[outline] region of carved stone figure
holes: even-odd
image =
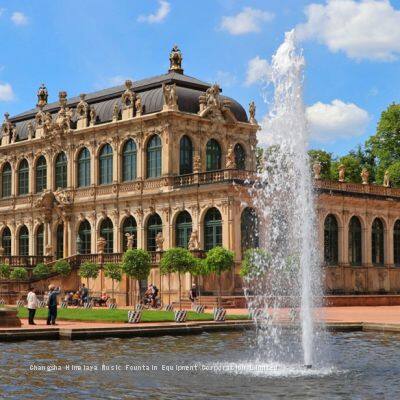
[[[103,237],[99,237],[99,239],[97,241],[97,251],[99,254],[103,254],[105,251],[105,250],[107,243],[106,239]]]
[[[46,87],[43,82],[38,90],[37,95],[38,100],[37,104],[37,108],[38,106],[41,110],[47,103],[48,99],[48,92]]]
[[[125,236],[127,239],[127,248],[129,249],[133,249],[134,245],[134,242],[135,236],[132,232],[132,234],[128,233],[126,233]]]
[[[230,145],[227,152],[226,159],[226,168],[229,169],[234,169],[236,168],[236,164],[234,150],[232,145]]]
[[[220,88],[218,84],[215,84],[206,90],[205,98],[206,102],[206,106],[209,107],[219,108],[221,107],[220,94]]]
[[[47,256],[51,256],[53,251],[53,249],[52,245],[48,244],[45,247],[45,255]]]
[[[72,204],[73,200],[72,196],[71,195],[68,191],[64,190],[56,190],[58,191],[54,192],[54,195],[57,201],[62,205],[68,205]]]
[[[199,154],[195,154],[193,157],[193,171],[194,173],[198,173],[201,172],[201,158]]]
[[[164,239],[162,235],[162,232],[158,232],[155,239],[156,245],[156,251],[163,251],[163,247]]]
[[[94,126],[96,122],[96,111],[94,107],[91,107],[90,110],[90,126]]]
[[[163,94],[163,99],[164,101],[163,110],[178,110],[178,106],[177,102],[178,98],[176,92],[176,84],[166,85],[164,82],[162,86]]]
[[[119,117],[119,113],[120,109],[118,103],[116,102],[113,109],[113,114],[112,118],[113,122],[118,121]]]
[[[388,170],[386,170],[384,174],[383,185],[385,187],[390,187],[390,175]]]
[[[87,118],[88,110],[89,110],[89,106],[87,102],[85,100],[86,95],[84,94],[80,94],[80,102],[78,103],[76,111],[79,119]]]
[[[197,230],[193,230],[190,237],[188,244],[188,249],[191,251],[198,250],[200,247],[199,241],[198,234]]]
[[[340,164],[338,170],[339,168],[339,182],[344,182],[345,178],[345,166],[342,164]]]
[[[321,178],[321,163],[319,162],[315,162],[313,165],[314,179],[316,180],[320,180]]]
[[[15,125],[10,121],[8,112],[7,111],[4,115],[4,120],[1,128],[2,134],[5,139],[5,144],[11,143],[15,141],[16,135]],[[7,140],[6,138],[8,138],[8,142]]]
[[[135,102],[136,96],[133,90],[132,89],[133,84],[131,80],[126,80],[125,83],[126,91],[122,94],[121,99],[122,107],[123,109],[132,108],[135,106]]]
[[[367,168],[363,168],[361,174],[360,174],[362,179],[362,183],[363,185],[367,185],[369,180],[369,175],[370,175],[368,170]]]
[[[138,95],[136,99],[135,106],[136,110],[136,114],[137,116],[141,116],[143,111],[142,100],[140,96]]]
[[[250,105],[249,103],[249,122],[253,124],[257,124],[257,122],[255,118],[256,110],[256,106],[254,101],[251,101]]]
[[[28,139],[31,139],[35,137],[35,129],[32,123],[33,122],[29,122],[27,126],[28,132]]]
[[[177,45],[174,45],[174,46],[171,51],[169,57],[170,62],[170,66],[169,71],[172,72],[176,72],[182,74],[183,74],[182,63],[183,58],[180,50]]]
[[[62,108],[65,108],[67,104],[67,92],[65,91],[60,91],[59,94],[59,102]]]

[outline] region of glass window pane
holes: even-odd
[[[83,148],[80,153],[78,159],[78,187],[85,187],[90,186],[90,153],[88,149],[87,148]]]
[[[55,185],[56,189],[61,188],[66,188],[67,186],[67,159],[64,151],[57,156],[55,164]]]
[[[36,193],[38,193],[42,192],[46,189],[47,185],[47,167],[46,160],[44,156],[42,156],[37,160],[36,167]]]
[[[150,178],[161,177],[161,165],[162,149],[161,140],[158,135],[154,135],[149,141],[147,147],[147,177]]]
[[[22,160],[19,166],[18,173],[18,194],[21,195],[25,195],[29,193],[29,168],[28,163],[26,159],[25,159],[23,160]]]

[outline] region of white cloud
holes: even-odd
[[[246,78],[245,85],[251,85],[257,83],[264,83],[269,80],[270,72],[270,66],[267,60],[263,59],[257,56],[250,60],[249,60],[246,73]]]
[[[237,82],[237,78],[236,75],[228,71],[226,71],[218,70],[215,79],[211,79],[211,81],[214,81],[219,84],[222,88],[234,86]]]
[[[360,136],[364,134],[370,119],[368,112],[353,103],[346,103],[340,100],[336,99],[329,104],[325,104],[321,102],[317,102],[311,106],[307,107],[306,112],[312,138],[320,142],[333,142],[339,139],[343,139]]]
[[[158,3],[159,3],[159,7],[155,13],[154,14],[144,15],[139,16],[138,19],[139,22],[155,23],[159,23],[161,22],[166,18],[170,11],[171,7],[170,8],[170,3],[164,0],[159,0]]]
[[[400,53],[400,11],[394,9],[389,0],[364,0],[360,1],[350,0],[327,0],[325,4],[312,4],[306,7],[305,11],[307,18],[307,22],[296,27],[298,39],[313,39],[327,46],[333,52],[343,51],[348,57],[359,60],[366,59],[384,61],[395,60]]]
[[[14,12],[11,17],[12,22],[16,25],[18,26],[22,26],[27,24],[28,23],[28,19],[26,15],[21,12]]]
[[[10,101],[14,100],[15,97],[12,86],[8,83],[3,83],[5,84],[0,83],[0,101]]]
[[[223,16],[220,27],[221,29],[226,30],[233,35],[239,35],[248,33],[253,32],[260,32],[261,28],[261,23],[269,21],[274,18],[274,14],[264,11],[258,9],[254,9],[250,7],[245,7],[241,12],[234,16]]]

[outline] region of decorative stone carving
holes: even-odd
[[[340,164],[338,169],[339,171],[339,182],[344,182],[345,178],[345,166],[342,164]]]
[[[390,187],[390,175],[388,170],[386,170],[384,174],[383,185],[385,187]]]
[[[169,72],[176,72],[182,74],[183,74],[182,63],[183,58],[180,50],[177,45],[174,45],[174,46],[171,51],[169,56],[170,64]]]
[[[53,248],[51,244],[48,243],[45,247],[45,250],[46,256],[51,256],[53,252]]]
[[[140,96],[138,95],[136,99],[135,105],[136,111],[136,116],[141,116],[143,112],[142,100]]]
[[[228,148],[228,149],[226,157],[226,168],[229,169],[234,169],[236,168],[236,164],[234,150],[232,145],[231,144]]]
[[[131,118],[134,116],[135,105],[136,101],[136,95],[134,91],[132,90],[133,84],[131,80],[126,80],[125,83],[126,91],[122,94],[121,98],[122,110],[122,119],[126,119]]]
[[[200,155],[196,153],[193,157],[193,172],[196,173],[200,173],[201,171],[201,159]]]
[[[99,237],[97,241],[97,251],[99,254],[103,254],[105,251],[105,250],[107,243],[106,239],[103,237]]]
[[[133,249],[134,245],[134,241],[135,237],[133,233],[132,234],[128,233],[125,234],[125,235],[127,239],[127,248],[129,249]]]
[[[162,235],[162,232],[158,232],[155,239],[156,245],[156,251],[163,251],[163,247],[164,239]]]
[[[46,104],[47,106],[48,96],[48,92],[46,87],[43,82],[38,90],[37,95],[38,100],[37,104],[37,108],[38,106],[41,110]]]
[[[367,168],[363,168],[361,174],[360,174],[362,179],[362,183],[363,185],[367,185],[369,180],[369,176],[370,174]]]
[[[256,110],[256,106],[254,101],[251,101],[249,105],[249,122],[252,124],[257,124],[257,120],[255,118]]]
[[[78,120],[77,123],[77,128],[80,129],[87,127],[88,121],[89,104],[85,101],[86,94],[80,94],[80,101],[77,106],[76,111]]]
[[[28,140],[30,140],[34,138],[35,136],[35,129],[32,123],[33,122],[29,122],[27,126],[28,132]]]
[[[204,95],[199,96],[199,112],[198,114],[202,117],[211,117],[214,121],[219,122],[223,122],[226,120],[229,122],[236,122],[236,118],[230,109],[231,103],[228,99],[221,100],[220,95],[220,88],[218,84],[214,84],[209,88],[206,91]]]
[[[96,115],[96,111],[94,107],[91,107],[90,110],[90,126],[94,126],[96,124],[96,120],[97,116]]]
[[[176,84],[166,85],[164,82],[162,86],[163,94],[163,101],[164,99],[163,111],[177,111],[178,109],[178,103],[177,105],[178,98],[176,92]]]
[[[319,163],[318,161],[313,164],[314,179],[316,180],[320,180],[321,178],[321,171],[322,167],[320,161]]]
[[[15,142],[16,137],[16,133],[14,124],[10,121],[8,112],[7,111],[4,115],[4,120],[1,128],[2,134],[2,144],[7,144]]]
[[[73,115],[73,110],[67,107],[66,108],[67,102],[67,92],[63,91],[59,91],[59,97],[60,109],[57,114],[54,125],[51,121],[51,124],[49,118],[49,123],[47,127],[48,130],[53,129],[57,131],[62,134],[69,132],[71,128],[71,122]]]
[[[198,234],[197,230],[193,230],[190,237],[188,244],[188,248],[190,251],[199,250],[200,246],[199,241]]]
[[[54,192],[54,195],[58,203],[62,205],[71,205],[73,202],[73,198],[70,192],[69,192],[65,190],[56,190],[58,191]]]
[[[112,117],[112,121],[115,122],[119,120],[120,112],[120,108],[118,103],[117,101],[114,105]]]

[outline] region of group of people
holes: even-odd
[[[48,289],[47,298],[46,302],[48,309],[47,325],[56,325],[57,312],[57,308],[58,302],[57,297],[60,293],[60,287],[55,287],[55,285],[51,284]],[[39,306],[39,302],[36,289],[30,287],[27,297],[28,319],[28,323],[31,325],[36,325],[34,321],[36,310]]]
[[[159,291],[159,289],[153,284],[149,284],[146,291],[145,291],[143,299],[143,304],[145,305],[149,305],[153,308],[157,308],[158,304],[157,303],[157,299]]]
[[[74,291],[66,292],[64,299],[64,303],[65,301],[68,305],[77,306],[82,306],[89,301],[89,291],[85,284],[82,284],[82,285],[77,291],[73,292]]]

